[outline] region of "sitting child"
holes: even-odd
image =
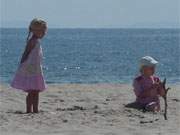
[[[156,64],[158,63],[155,59],[149,56],[146,56],[142,58],[140,62],[140,71],[141,75],[135,78],[133,84],[134,90],[136,97],[136,102],[134,102],[140,106],[140,107],[146,109],[144,110],[156,112],[160,111],[160,103],[159,96],[164,96],[165,94],[165,90],[164,90],[161,82],[159,78],[155,76],[154,76]]]

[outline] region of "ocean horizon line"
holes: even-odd
[[[148,29],[146,30],[151,29],[156,29],[154,30],[158,29],[156,30],[161,29],[161,30],[164,29],[175,29],[180,30],[180,27],[174,28],[176,27],[158,27],[160,28],[152,27],[111,27],[113,28],[109,27],[48,27],[48,29],[144,29],[142,30]],[[0,29],[27,29],[27,27],[0,27]]]

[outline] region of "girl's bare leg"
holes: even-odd
[[[39,111],[38,107],[39,105],[39,92],[34,92],[33,95],[33,111],[34,113],[38,113]]]
[[[32,113],[32,104],[33,106],[32,101],[32,94],[33,93],[29,92],[26,98],[26,112],[28,113]]]

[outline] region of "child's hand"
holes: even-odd
[[[152,89],[158,89],[160,85],[160,83],[156,82],[152,85]]]
[[[165,95],[165,91],[163,85],[163,83],[161,82],[157,82],[153,84],[152,88],[151,92],[152,90],[151,95],[157,94],[156,95],[164,96]],[[156,92],[155,93],[155,91],[156,91]]]
[[[158,89],[158,93],[160,96],[164,96],[165,94],[165,90],[162,82],[160,82],[159,85]]]

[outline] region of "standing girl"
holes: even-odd
[[[41,40],[46,33],[47,27],[47,26],[46,22],[40,19],[33,19],[30,24],[29,29],[29,33],[27,39],[27,44],[24,53],[23,53],[19,67],[13,80],[11,86],[14,88],[23,90],[23,91],[28,93],[26,99],[26,107],[27,113],[38,113],[39,93],[40,92],[45,90],[45,83],[43,75],[41,62],[42,60],[42,49],[40,45],[40,38]]]

